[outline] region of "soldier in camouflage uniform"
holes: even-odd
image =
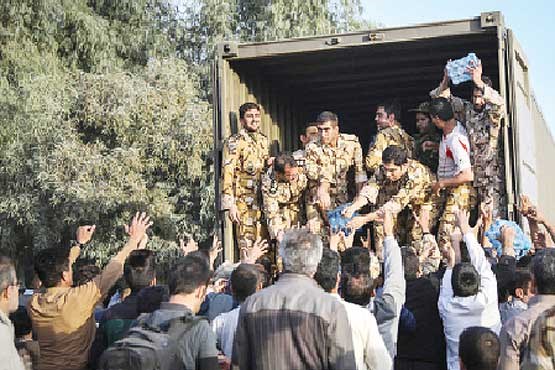
[[[399,146],[405,150],[411,158],[414,148],[414,139],[401,128],[401,124],[397,121],[400,117],[400,109],[397,104],[388,102],[377,106],[375,120],[378,128],[378,132],[374,141],[370,146],[365,162],[367,170],[372,174],[376,171],[382,162],[382,152],[389,146]]]
[[[262,182],[263,208],[269,231],[270,239],[277,239],[280,232],[297,225],[302,222],[303,217],[301,215],[304,192],[307,186],[307,179],[303,172],[302,168],[298,166],[292,155],[284,153],[277,156],[272,166],[263,177]]]
[[[356,217],[349,223],[349,227],[355,229],[378,218],[385,212],[391,212],[395,217],[395,230],[396,238],[401,244],[410,245],[422,239],[424,232],[428,233],[437,221],[439,215],[437,211],[439,199],[432,194],[432,186],[436,178],[429,168],[415,160],[408,159],[408,153],[402,148],[398,146],[389,146],[382,152],[382,163],[375,175],[361,191],[355,202],[345,210],[344,215],[349,217],[357,210],[367,204],[375,204],[378,209],[374,212]],[[384,236],[382,224],[374,223],[375,247],[380,257]],[[421,223],[425,225],[425,228],[421,227]]]
[[[432,122],[429,113],[429,102],[423,102],[416,108],[408,111],[416,113],[416,125],[418,132],[415,137],[415,144],[413,158],[427,166],[436,174],[439,158],[438,152],[441,138],[441,133]]]
[[[323,232],[323,220],[320,216],[326,211],[335,208],[349,201],[348,186],[348,170],[354,167],[355,181],[357,193],[367,180],[367,176],[364,168],[362,156],[362,149],[358,139],[355,135],[339,134],[339,124],[337,116],[331,112],[322,112],[317,118],[319,134],[318,141],[309,143],[306,148],[305,173],[308,179],[308,191],[306,208],[307,220],[313,224],[316,231]]]
[[[447,251],[451,246],[451,235],[455,229],[456,221],[456,211],[463,210],[468,212],[477,204],[476,197],[476,192],[472,185],[474,177],[470,159],[470,145],[466,131],[460,122],[456,121],[450,101],[445,98],[441,97],[432,100],[430,110],[432,121],[443,133],[439,150],[438,181],[433,184],[433,193],[441,195],[444,206],[443,213],[440,219],[438,244],[441,251]]]
[[[318,140],[318,128],[316,122],[310,122],[306,124],[303,135],[302,133],[299,138],[303,146],[303,148],[296,151],[292,153],[293,157],[297,162],[298,166],[304,167],[305,159],[305,149],[307,145],[311,142]]]
[[[492,88],[491,80],[487,77],[482,75],[482,65],[480,63],[468,69],[472,77],[474,85],[471,102],[452,96],[449,87],[449,78],[446,71],[440,86],[429,94],[433,97],[443,96],[451,101],[456,116],[465,126],[469,137],[471,153],[471,161],[474,174],[473,185],[477,191],[480,202],[490,204],[494,211],[494,218],[504,218],[506,214],[506,206],[503,153],[499,144],[499,136],[504,109],[504,100],[497,91]]]
[[[236,134],[231,136],[226,140],[223,151],[222,210],[228,210],[228,214],[235,227],[235,236],[239,243],[239,248],[250,247],[261,233],[261,211],[262,203],[260,187],[262,173],[264,172],[269,155],[269,146],[267,137],[259,132],[260,118],[260,110],[258,105],[254,103],[244,103],[239,110],[242,129]]]

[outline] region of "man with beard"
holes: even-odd
[[[260,188],[262,172],[264,172],[269,155],[269,146],[267,137],[259,132],[260,122],[260,107],[255,103],[245,103],[239,108],[239,113],[242,129],[236,134],[229,137],[224,145],[223,158],[222,210],[227,210],[229,217],[235,226],[235,236],[238,240],[240,248],[251,247],[261,232],[261,211],[262,205]]]
[[[471,162],[474,175],[473,186],[477,191],[480,202],[490,204],[494,211],[494,218],[504,217],[506,210],[504,184],[504,172],[502,155],[499,150],[499,136],[501,121],[504,111],[504,99],[497,91],[493,89],[491,80],[486,76],[482,76],[482,65],[480,61],[476,64],[472,64],[468,69],[474,86],[470,102],[451,95],[449,84],[449,77],[446,70],[439,87],[429,93],[431,97],[444,97],[450,100],[456,117],[465,127],[470,141]]]

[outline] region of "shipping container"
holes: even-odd
[[[555,194],[549,190],[555,173],[549,167],[555,155],[555,143],[535,99],[530,85],[528,61],[511,29],[505,26],[501,12],[486,12],[474,18],[331,35],[290,39],[272,42],[246,43],[223,42],[219,44],[213,69],[215,166],[216,174],[216,209],[220,210],[221,154],[224,140],[239,130],[238,109],[243,102],[252,101],[260,104],[262,111],[261,131],[270,138],[272,155],[284,150],[292,151],[300,148],[299,135],[305,123],[314,120],[319,111],[330,110],[338,114],[341,132],[357,134],[366,153],[370,139],[376,132],[374,117],[376,105],[383,100],[398,99],[403,109],[401,120],[403,126],[410,134],[415,132],[414,116],[407,111],[427,99],[429,91],[438,86],[447,60],[463,57],[472,51],[482,60],[484,73],[492,79],[493,85],[506,100],[502,145],[504,154],[508,211],[507,218],[519,220],[515,205],[519,193],[528,194],[534,203],[539,205],[550,220],[555,220]],[[225,258],[236,258],[231,223],[223,213],[218,213],[218,222],[223,233]],[[471,95],[470,83],[453,89],[453,94],[465,98]]]

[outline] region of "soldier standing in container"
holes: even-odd
[[[378,130],[375,140],[371,145],[365,160],[367,170],[372,174],[376,171],[382,162],[382,153],[388,146],[398,146],[403,148],[411,157],[414,149],[414,140],[406,131],[402,129],[399,121],[400,117],[400,108],[397,103],[389,102],[377,105],[375,119]]]
[[[319,135],[318,131],[317,122],[308,122],[305,127],[303,135],[302,133],[299,138],[304,148],[294,151],[292,154],[294,158],[297,162],[298,166],[304,167],[305,161],[305,149],[307,145],[311,142],[318,140]]]
[[[223,151],[223,160],[222,209],[228,211],[229,217],[235,226],[235,238],[239,241],[239,248],[251,247],[256,239],[261,235],[261,218],[262,200],[260,188],[262,172],[264,172],[269,155],[269,145],[267,137],[259,132],[260,122],[260,107],[255,103],[244,103],[239,110],[240,122],[243,128],[236,134],[231,136],[226,140]]]
[[[482,76],[482,65],[480,61],[477,65],[470,66],[468,70],[471,76],[474,85],[472,95],[471,102],[452,96],[449,86],[449,77],[446,70],[439,87],[429,93],[433,98],[441,96],[451,100],[455,114],[465,126],[470,141],[471,159],[474,175],[473,184],[477,191],[480,202],[490,204],[494,212],[494,218],[505,217],[506,211],[503,154],[500,150],[499,141],[500,124],[504,113],[504,99],[497,91],[493,89],[491,80],[486,76]]]
[[[303,218],[301,214],[303,198],[307,183],[307,179],[303,172],[302,167],[298,166],[296,161],[291,154],[286,153],[282,153],[275,158],[272,166],[263,177],[262,182],[263,208],[269,231],[270,239],[274,240],[278,239],[280,233],[301,223]]]
[[[476,192],[472,185],[474,177],[470,159],[470,145],[466,131],[460,122],[456,121],[450,101],[445,98],[441,97],[432,100],[430,110],[432,121],[443,133],[439,149],[438,180],[432,187],[434,194],[441,194],[445,206],[440,221],[438,233],[440,250],[445,251],[451,246],[450,238],[455,228],[457,210],[469,212],[476,204]]]
[[[429,113],[430,102],[422,102],[416,109],[408,110],[416,113],[415,119],[418,132],[415,137],[415,144],[413,158],[425,165],[435,173],[437,172],[439,157],[439,145],[441,138],[441,133],[432,122]]]
[[[354,166],[355,179],[357,194],[367,180],[367,176],[364,169],[361,146],[357,137],[353,135],[339,133],[339,123],[337,115],[328,111],[323,111],[317,118],[319,137],[317,141],[307,144],[305,152],[305,173],[308,179],[308,192],[306,210],[308,222],[312,224],[314,231],[323,233],[323,221],[321,216],[325,211],[333,209],[349,201],[348,188],[348,170]]]

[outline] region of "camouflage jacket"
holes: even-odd
[[[486,103],[482,111],[479,112],[475,110],[472,103],[457,97],[452,96],[449,89],[440,92],[439,87],[429,93],[433,97],[443,96],[450,99],[456,116],[459,121],[464,124],[467,131],[471,148],[471,160],[475,175],[475,179],[485,177],[486,173],[480,173],[480,168],[486,168],[488,163],[497,160],[500,125],[504,112],[504,98],[495,90],[486,85],[484,90],[483,97]]]
[[[291,182],[277,180],[272,167],[263,175],[262,182],[263,209],[267,222],[271,238],[275,238],[278,232],[295,225],[291,224],[297,221],[300,211],[301,213],[304,192],[307,186],[307,179],[300,167],[297,179]]]
[[[431,130],[431,131],[420,133],[415,136],[415,144],[413,158],[418,161],[425,165],[429,168],[436,174],[438,166],[439,160],[439,146],[441,139],[441,133],[436,130]],[[437,144],[438,148],[425,150],[422,147],[422,143],[429,141]]]
[[[238,133],[231,136],[226,140],[223,150],[222,189],[222,209],[228,209],[239,198],[246,195],[250,196],[259,194],[261,176],[266,166],[266,162],[269,156],[269,146],[267,137],[261,133],[249,133],[243,129]]]
[[[363,183],[367,181],[367,176],[363,165],[362,154],[362,148],[356,135],[340,134],[338,138],[336,146],[324,145],[319,142],[313,142],[308,144],[305,150],[305,173],[309,181],[309,187],[314,188],[323,182],[329,183],[331,195],[338,194],[346,194],[348,185],[348,171],[352,166],[354,169],[356,183]]]
[[[394,125],[394,126],[381,129],[376,136],[374,143],[370,147],[365,161],[367,170],[374,173],[382,163],[382,152],[389,146],[395,145],[401,147],[406,151],[409,158],[412,157],[414,149],[414,139],[399,126]]]
[[[419,207],[426,207],[431,210],[433,203],[432,185],[436,180],[436,178],[429,168],[415,160],[409,159],[407,165],[406,173],[397,181],[389,181],[381,168],[377,171],[375,175],[361,191],[360,195],[366,198],[369,203],[378,205],[383,210],[388,210],[395,214],[399,212],[408,205],[412,208]]]

